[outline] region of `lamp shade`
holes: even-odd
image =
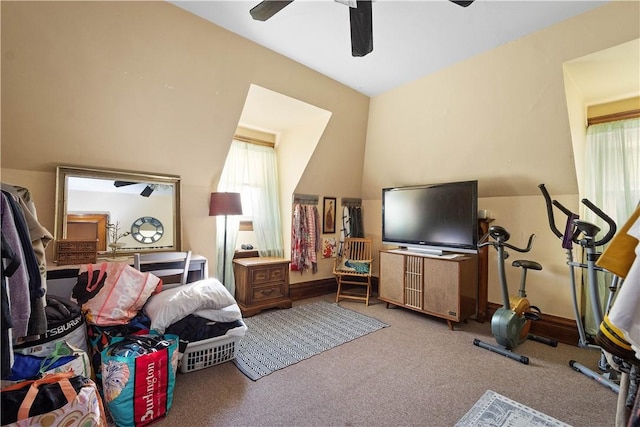
[[[240,193],[222,192],[217,192],[215,193],[211,193],[209,216],[230,215],[241,215],[242,213],[241,197]]]

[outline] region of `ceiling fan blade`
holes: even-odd
[[[449,0],[452,2],[460,6],[465,7],[469,6],[475,0],[466,0],[468,1],[460,0]]]
[[[251,15],[254,20],[265,21],[272,17],[274,15],[288,5],[294,1],[292,0],[288,1],[268,0],[264,0],[249,10]]]
[[[137,184],[136,182],[122,181],[114,181],[113,185],[118,188],[130,185]]]
[[[365,56],[373,50],[372,19],[372,5],[370,0],[366,1],[362,1],[358,0],[356,8],[349,7],[350,19],[352,56],[357,57]]]

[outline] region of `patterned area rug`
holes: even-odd
[[[495,392],[488,390],[454,427],[557,427],[570,427],[569,425],[526,406],[505,397]]]
[[[288,309],[272,311],[243,319],[249,329],[240,342],[234,362],[241,372],[254,381],[275,371],[291,365],[327,350],[385,327],[390,326],[372,318],[342,307],[337,304],[322,301]]]

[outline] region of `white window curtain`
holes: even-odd
[[[587,133],[585,159],[585,197],[592,202],[615,221],[619,226],[625,223],[640,201],[640,117],[588,126]],[[598,274],[599,290],[603,310],[606,309],[607,287],[611,279],[610,274]],[[582,216],[588,221],[598,225],[602,230],[596,238],[601,239],[608,229],[607,225],[587,208]],[[596,334],[600,325],[595,325],[591,309],[587,309],[585,313],[586,330],[592,334]],[[587,307],[592,307],[587,292]],[[599,253],[604,248],[598,248]]]
[[[220,180],[217,191],[222,192],[241,192],[243,215],[251,217],[254,233],[260,256],[275,256],[282,257],[284,253],[283,245],[278,186],[277,162],[275,150],[271,147],[233,140]],[[237,240],[240,216],[228,216],[227,243],[227,264],[225,268],[226,276],[222,281],[233,295],[235,291],[235,282],[233,274],[232,262]],[[224,217],[217,217],[217,271],[222,271],[224,230]]]

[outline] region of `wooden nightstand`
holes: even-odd
[[[250,317],[267,308],[290,308],[292,304],[289,294],[289,265],[290,261],[284,258],[270,257],[254,257],[234,259],[233,264],[236,286],[235,297],[244,317]]]

